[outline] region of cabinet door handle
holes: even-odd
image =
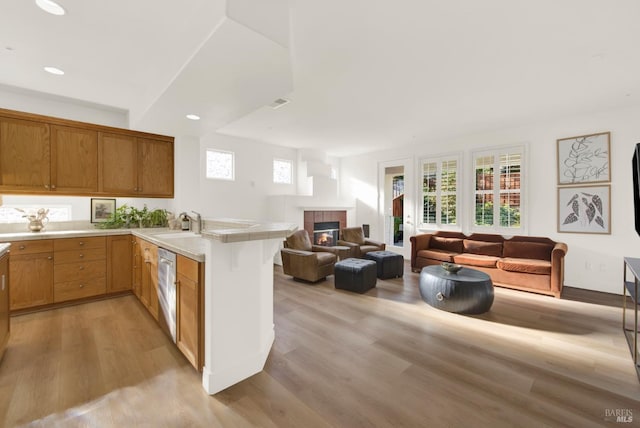
[[[20,245],[19,248],[19,250],[24,250],[25,248],[25,246],[24,245]]]
[[[52,256],[48,256],[47,258],[48,260],[52,260],[54,258]]]
[[[3,274],[1,279],[1,283],[2,291],[6,290],[5,289],[5,275]]]
[[[84,258],[84,254],[80,254],[79,256],[80,258]]]
[[[79,244],[80,246],[84,246],[86,244],[82,241],[80,241]]]
[[[56,189],[56,185],[52,185],[51,188],[52,189]]]
[[[84,288],[84,284],[80,284],[79,287],[80,288]]]
[[[84,270],[84,266],[80,266],[79,269],[80,270]]]
[[[47,189],[47,190],[51,187],[47,184],[44,185],[45,189]]]

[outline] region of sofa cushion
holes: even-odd
[[[544,275],[551,275],[551,263],[548,261],[536,259],[512,258],[503,258],[498,260],[497,267],[502,270],[513,272],[517,272]]]
[[[490,242],[473,240],[469,239],[465,239],[463,242],[464,246],[464,252],[467,253],[483,255],[498,257],[502,256],[502,242]]]
[[[527,242],[517,241],[507,241],[504,242],[504,249],[503,256],[509,258],[514,258],[535,259],[549,261],[551,260],[551,255],[554,245],[546,243]]]
[[[438,260],[444,262],[453,262],[453,257],[459,253],[442,250],[429,249],[427,250],[421,250],[417,252],[417,257],[425,258],[429,259]]]
[[[453,261],[458,264],[461,264],[471,266],[486,267],[495,268],[498,261],[499,257],[484,255],[467,253],[463,253],[454,256]]]
[[[456,253],[462,253],[463,249],[463,240],[459,238],[448,238],[436,236],[432,236],[429,245],[430,249],[441,250]]]
[[[365,244],[365,240],[362,227],[355,227],[353,228],[346,228],[341,230],[342,240],[359,244],[360,245]]]
[[[287,237],[286,240],[288,248],[306,251],[312,251],[312,245],[308,233],[304,230],[300,230]]]

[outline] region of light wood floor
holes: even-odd
[[[13,318],[10,346],[0,366],[0,426],[128,427],[498,427],[578,427],[619,426],[610,414],[618,410],[632,413],[633,422],[622,426],[640,426],[640,387],[621,328],[621,308],[498,289],[492,311],[480,316],[461,316],[432,309],[419,298],[417,274],[406,272],[404,279],[378,281],[378,286],[364,295],[335,290],[332,278],[315,286],[294,282],[275,268],[275,343],[264,371],[216,395],[208,397],[201,388],[201,379],[132,296],[128,296]]]

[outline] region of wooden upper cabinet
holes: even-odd
[[[50,130],[48,124],[34,121],[0,117],[0,191],[15,191],[27,193],[48,191],[50,184]]]
[[[87,130],[76,128],[52,125],[51,130],[51,190],[66,193],[94,193],[98,191],[98,132],[93,130]]]
[[[27,194],[56,194],[93,196],[174,197],[174,139],[171,137],[26,113],[0,109],[0,193]]]
[[[125,135],[105,133],[99,133],[101,159],[101,163],[99,169],[101,181],[101,192],[117,195],[135,195],[138,191],[138,177],[137,173],[138,159],[138,155],[137,141],[136,137]]]
[[[174,191],[174,155],[172,142],[138,138],[138,191],[143,195],[173,197]]]
[[[102,186],[100,191],[107,194],[137,196],[164,197],[173,197],[174,193],[174,154],[172,141],[156,140],[116,134],[99,133],[101,159],[100,174]]]

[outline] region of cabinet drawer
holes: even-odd
[[[106,281],[104,276],[100,278],[97,278],[86,281],[73,281],[57,283],[54,284],[54,303],[62,302],[77,299],[99,295],[106,293]]]
[[[104,248],[106,244],[106,241],[104,236],[100,237],[92,237],[74,238],[56,239],[54,242],[54,248],[56,252],[59,251],[76,250],[85,249]]]
[[[60,264],[78,262],[83,261],[104,260],[106,257],[106,250],[103,246],[103,248],[99,248],[64,251],[56,251],[54,254],[54,261],[56,265]]]
[[[96,260],[94,261],[86,261],[75,263],[68,263],[56,265],[54,269],[54,283],[74,281],[85,281],[91,279],[103,277],[106,275],[106,264],[104,260]]]
[[[11,242],[11,246],[10,249],[12,257],[17,255],[28,254],[32,254],[48,252],[53,252],[53,240],[33,240],[17,241]]]
[[[188,258],[181,255],[177,255],[177,271],[181,274],[195,282],[199,282],[199,264],[198,262]]]

